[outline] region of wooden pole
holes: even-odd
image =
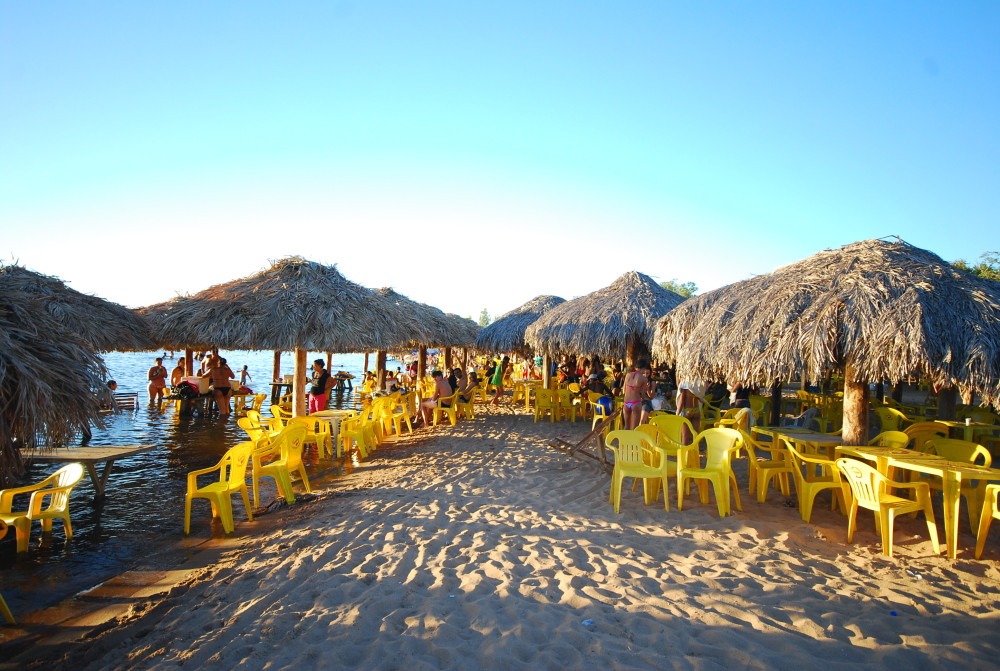
[[[866,445],[868,438],[868,383],[855,381],[855,372],[853,364],[847,363],[844,370],[843,432],[842,432],[843,444],[849,446]]]
[[[308,378],[308,367],[306,362],[307,356],[307,350],[297,348],[295,351],[295,359],[293,373],[292,398],[292,417],[302,416],[306,414],[305,391],[305,386],[302,382]]]
[[[426,374],[426,365],[427,349],[426,345],[420,345],[418,349],[417,370],[417,382],[422,381]]]
[[[443,358],[444,362],[443,369],[445,371],[450,371],[452,367],[452,347],[445,347],[443,351]]]
[[[384,389],[385,385],[386,373],[387,353],[383,350],[379,350],[376,354],[376,369],[377,389],[380,390]]]
[[[332,372],[332,352],[327,352],[326,364],[326,368],[328,372]]]
[[[281,370],[281,351],[277,349],[274,353],[273,365],[272,380],[274,382],[278,382],[282,381]]]
[[[364,354],[363,370],[362,372],[365,377],[368,371],[369,363],[369,352],[366,351]]]
[[[944,387],[938,393],[938,419],[947,420],[954,420],[956,417],[957,391],[955,387]]]
[[[780,426],[782,413],[782,390],[783,386],[782,381],[778,380],[771,385],[771,416],[769,422],[771,426]]]

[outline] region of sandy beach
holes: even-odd
[[[101,669],[245,668],[255,669],[741,669],[866,668],[996,668],[1000,654],[997,613],[1000,602],[1000,532],[990,539],[983,561],[972,560],[973,541],[964,514],[958,561],[933,555],[922,519],[896,521],[896,559],[882,558],[871,515],[862,511],[854,544],[846,545],[846,519],[820,502],[809,524],[775,491],[761,505],[746,494],[746,461],[738,463],[744,511],[720,520],[712,498],[707,506],[688,496],[684,512],[643,505],[641,493],[626,490],[618,516],[607,501],[610,478],[591,462],[571,457],[546,444],[556,436],[573,443],[589,431],[589,423],[538,423],[507,408],[481,410],[476,420],[418,431],[386,445],[354,472],[316,491],[317,498],[281,511],[281,525],[259,535],[238,538],[220,560],[157,602],[136,602],[133,612],[82,642],[65,645],[62,660],[45,660],[46,668]]]

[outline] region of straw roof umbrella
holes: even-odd
[[[397,348],[422,333],[420,324],[414,317],[379,295],[346,279],[336,268],[296,257],[290,257],[276,262],[268,269],[254,275],[211,287],[189,297],[182,297],[146,308],[143,313],[151,316],[158,330],[158,342],[175,348],[216,346],[234,349],[296,351],[295,379],[306,378],[305,354],[309,351],[348,352]],[[304,398],[300,384],[293,387],[293,414],[304,414]]]
[[[81,336],[80,329],[66,328],[64,321],[52,313],[52,301],[40,300],[36,292],[7,286],[0,293],[0,488],[14,483],[23,470],[20,450],[68,442],[90,420],[100,423],[95,390],[102,390],[107,373],[102,360],[94,351],[94,345]]]
[[[567,301],[550,309],[526,329],[525,342],[537,353],[552,356],[562,353],[590,353],[618,358],[625,357],[631,364],[650,348],[657,320],[683,301],[683,297],[662,287],[647,275],[632,271],[621,276],[609,286],[582,297]]]
[[[153,349],[154,343],[149,332],[149,324],[137,313],[121,305],[71,289],[57,278],[41,274],[16,265],[0,266],[0,293],[21,292],[32,300],[38,301],[40,306],[53,320],[69,330],[77,333],[97,351],[143,351]]]
[[[897,240],[866,240],[818,254],[765,275],[739,282],[692,299],[662,319],[657,328],[653,352],[677,364],[678,376],[705,380],[732,379],[747,383],[767,384],[803,375],[816,380],[832,369],[845,372],[844,443],[859,444],[867,438],[867,383],[874,381],[899,381],[914,373],[929,377],[934,384],[979,393],[985,402],[1000,403],[1000,285],[957,269],[930,252]]]
[[[531,350],[525,341],[525,330],[540,318],[545,312],[565,302],[563,298],[550,295],[542,295],[536,297],[519,307],[504,314],[482,329],[475,341],[475,349],[498,352],[513,352],[524,355]]]

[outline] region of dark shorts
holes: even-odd
[[[654,409],[653,408],[651,400],[646,399],[642,400],[642,409],[645,411],[650,412]]]
[[[214,387],[215,391],[217,391],[227,395],[231,392],[231,387],[225,386],[227,387]]]

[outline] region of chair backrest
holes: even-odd
[[[903,424],[909,422],[909,419],[900,411],[890,407],[879,407],[875,409],[875,413],[878,417],[883,431],[897,431],[902,429]]]
[[[910,441],[910,437],[907,433],[900,431],[883,431],[868,442],[868,445],[875,446],[879,446],[895,448],[906,448]]]
[[[230,489],[237,489],[245,485],[247,464],[250,462],[255,443],[250,441],[246,441],[237,444],[226,452],[221,462],[220,481],[227,482]]]
[[[752,462],[756,462],[758,458],[768,461],[774,461],[783,460],[787,462],[787,452],[777,439],[776,441],[772,444],[762,444],[755,439],[747,432],[740,430],[743,448],[747,451],[749,458]],[[758,455],[757,450],[770,453],[770,459],[765,455]]]
[[[246,417],[242,417],[237,420],[237,425],[246,432],[251,441],[255,441],[261,438],[266,432],[261,425],[256,424]]]
[[[48,486],[37,491],[55,490],[46,497],[47,506],[45,512],[51,513],[62,512],[67,510],[72,489],[82,478],[85,472],[83,464],[73,462],[63,466],[46,479]],[[37,499],[32,495],[33,503],[31,513],[36,515],[40,510],[43,500]]]
[[[910,438],[909,448],[920,451],[926,451],[928,441],[939,437],[946,438],[948,433],[946,427],[939,423],[931,421],[932,422],[917,422],[907,427],[904,431]]]
[[[291,413],[290,413],[275,405],[271,405],[270,410],[273,416],[280,421],[284,425],[291,417]]]
[[[654,445],[649,436],[644,432],[633,430],[615,430],[609,432],[606,441],[607,448],[613,448],[615,452],[616,463],[623,464],[644,464],[643,451],[652,449]]]
[[[992,458],[988,450],[981,445],[963,440],[944,438],[933,438],[927,442],[927,453],[936,454],[950,461],[957,461],[991,467]]]
[[[267,394],[263,393],[258,394],[254,394],[252,398],[251,409],[246,411],[248,415],[251,410],[259,413],[262,406],[263,402],[267,397]]]
[[[878,510],[881,492],[884,488],[885,477],[871,466],[859,460],[842,458],[838,458],[835,463],[843,476],[850,486],[854,497],[859,506],[871,510]]]
[[[280,451],[280,460],[285,462],[290,471],[301,466],[301,454],[307,431],[306,424],[297,423],[286,427],[279,433],[273,437],[272,448]]]
[[[655,445],[662,446],[665,441],[662,440],[660,430],[653,424],[648,423],[638,425],[635,430],[646,434]]]
[[[570,391],[575,395],[578,395],[581,391],[581,386],[577,383],[569,383],[566,388]]]
[[[666,414],[655,416],[650,418],[650,423],[657,427],[663,436],[668,440],[677,445],[691,444],[684,441],[684,429],[688,429],[688,434],[692,439],[696,433],[691,422],[685,417],[677,415]]]
[[[536,387],[531,389],[531,391],[525,393],[533,393],[536,406],[540,406],[545,407],[553,405],[553,390],[547,389],[543,387]]]
[[[739,430],[728,428],[718,427],[705,429],[695,437],[694,444],[698,444],[704,440],[706,445],[706,468],[711,469],[723,467],[728,467],[733,453],[742,447],[743,441]]]

